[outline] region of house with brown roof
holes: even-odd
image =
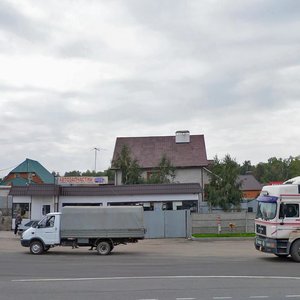
[[[241,204],[241,207],[249,212],[256,212],[257,208],[257,203],[256,199],[260,193],[263,186],[260,182],[257,181],[255,177],[251,174],[248,174],[244,175],[239,175],[237,179],[237,180],[241,185],[240,189],[242,193],[242,196],[243,200]]]
[[[199,183],[203,187],[209,180],[206,168],[210,162],[207,159],[204,135],[190,135],[190,131],[177,131],[174,136],[158,136],[136,137],[117,137],[112,161],[112,165],[116,161],[124,145],[129,148],[132,158],[137,160],[138,164],[143,169],[142,176],[146,179],[157,167],[162,157],[165,156],[170,160],[172,166],[175,167],[175,174],[174,183]],[[122,174],[120,169],[116,169],[115,181],[115,185],[121,185]]]
[[[239,175],[237,180],[241,183],[241,187],[240,190],[242,191],[243,199],[246,200],[252,200],[257,198],[260,193],[263,186],[262,184],[257,181],[255,177],[251,174],[247,174],[245,175]]]

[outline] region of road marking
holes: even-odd
[[[253,299],[258,299],[269,298],[269,296],[251,296],[248,298]]]
[[[212,298],[216,300],[217,299],[221,300],[219,299],[232,299],[232,297],[214,297]]]
[[[284,297],[289,298],[300,298],[300,295],[287,295]]]
[[[194,300],[197,298],[176,298],[176,300]]]
[[[153,280],[158,279],[156,280],[165,279],[268,279],[291,280],[300,280],[300,277],[276,276],[142,276],[140,277],[102,277],[80,278],[47,278],[33,279],[35,278],[29,279],[16,279],[11,282],[43,282],[66,281],[85,281],[118,280],[147,280],[151,279]]]

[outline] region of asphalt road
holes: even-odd
[[[59,300],[66,299],[79,300],[83,299],[140,300],[156,300],[229,299],[300,299],[300,264],[294,263],[290,258],[282,259],[256,251],[253,245],[253,240],[210,240],[194,241],[182,239],[154,240],[145,240],[135,244],[115,247],[111,255],[105,256],[100,256],[86,248],[74,249],[67,247],[59,247],[51,249],[47,254],[38,256],[31,255],[28,249],[21,246],[18,239],[9,233],[4,236],[0,236],[0,300],[13,299],[22,299],[26,300],[43,299]]]

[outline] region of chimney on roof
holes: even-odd
[[[179,131],[176,131],[175,136],[176,144],[189,143],[190,141],[190,132],[187,130],[183,130]]]

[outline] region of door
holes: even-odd
[[[287,202],[283,203],[281,203],[280,208],[279,218],[281,221],[279,227],[278,226],[277,238],[288,238],[291,232],[296,229],[299,228],[300,224],[299,209],[299,203]]]
[[[58,244],[60,242],[59,235],[59,216],[57,215],[49,215],[42,219],[38,226],[36,233],[38,237],[39,237],[43,240],[46,245],[54,244]]]

